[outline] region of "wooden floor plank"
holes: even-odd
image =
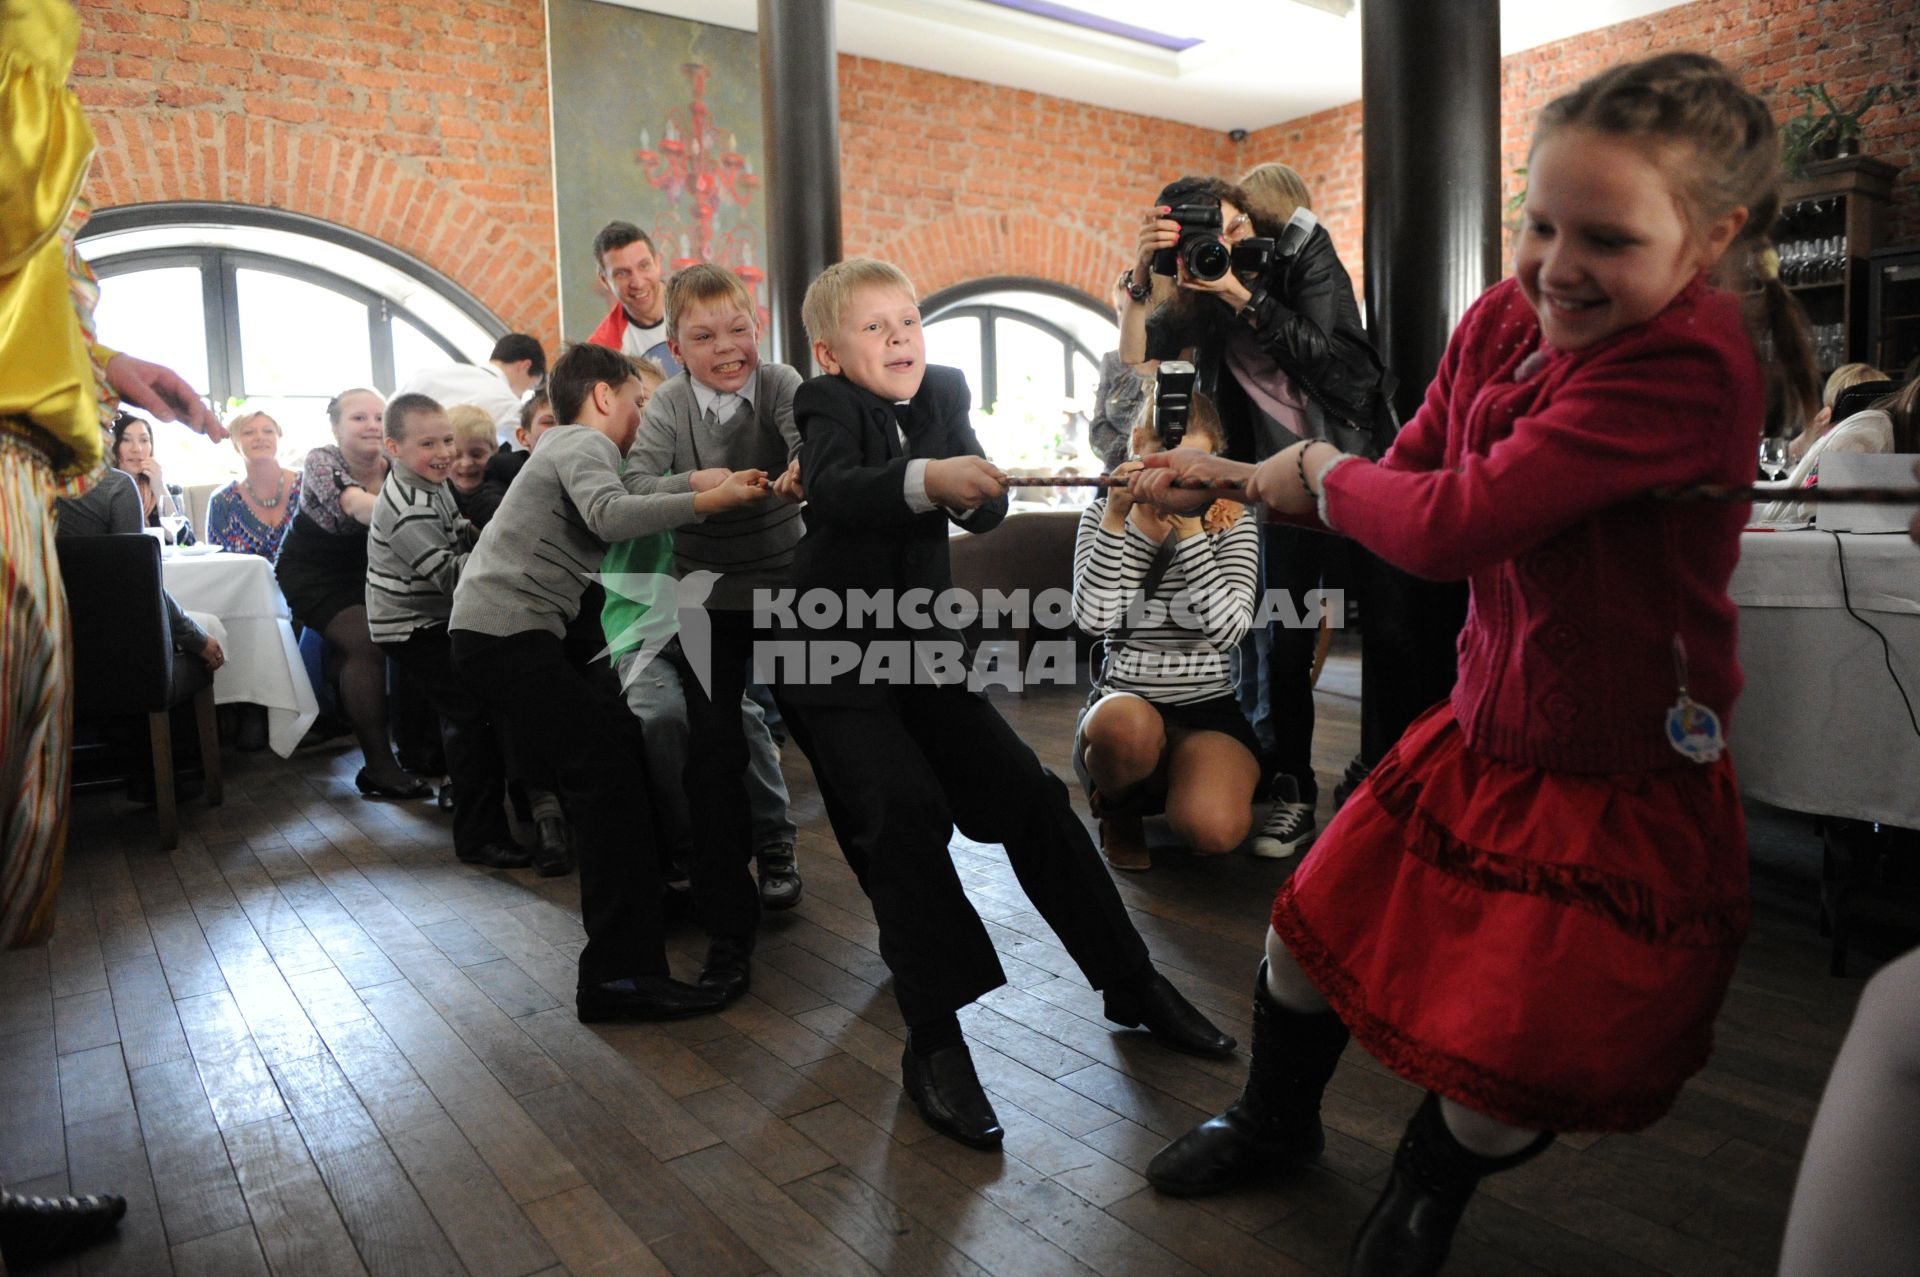
[[[669,1168],[782,1277],[861,1277],[878,1271],[759,1173],[732,1149],[723,1146],[690,1153],[669,1163]]]

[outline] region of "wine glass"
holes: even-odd
[[[1759,469],[1767,479],[1777,481],[1784,478],[1788,469],[1788,441],[1783,437],[1770,437],[1762,437],[1759,447]]]
[[[160,513],[159,522],[167,534],[169,544],[175,546],[181,544],[181,536],[188,523],[187,516],[177,511]]]

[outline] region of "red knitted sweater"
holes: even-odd
[[[1690,663],[1690,695],[1728,721],[1742,682],[1736,654],[1737,609],[1727,594],[1748,506],[1652,503],[1640,495],[1661,485],[1752,482],[1763,415],[1763,387],[1755,354],[1734,296],[1696,281],[1653,319],[1579,352],[1543,346],[1538,319],[1511,278],[1480,297],[1458,327],[1421,408],[1380,463],[1350,460],[1327,474],[1327,523],[1407,571],[1434,579],[1469,579],[1472,603],[1460,641],[1454,712],[1473,748],[1497,759],[1555,770],[1594,773],[1693,766],[1665,741],[1665,715],[1678,696],[1672,638],[1681,634]]]

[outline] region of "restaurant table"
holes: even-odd
[[[267,708],[269,745],[282,757],[290,756],[318,713],[317,702],[292,631],[288,610],[267,558],[221,551],[195,555],[169,549],[162,560],[165,587],[186,611],[216,616],[224,629],[227,660],[214,677],[216,703],[254,703]]]
[[[1907,704],[1920,714],[1920,549],[1905,534],[1835,534],[1803,529],[1745,533],[1729,593],[1740,608],[1739,656],[1746,682],[1731,727],[1730,742],[1742,789],[1750,796],[1787,810],[1920,829],[1920,739]]]

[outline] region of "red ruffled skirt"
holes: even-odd
[[[1419,718],[1342,809],[1274,902],[1272,927],[1364,1047],[1397,1073],[1498,1120],[1529,1129],[1632,1131],[1658,1120],[1711,1051],[1712,1028],[1750,918],[1744,817],[1730,760],[1653,772],[1592,775],[1551,772],[1492,760],[1470,750],[1448,704]]]

